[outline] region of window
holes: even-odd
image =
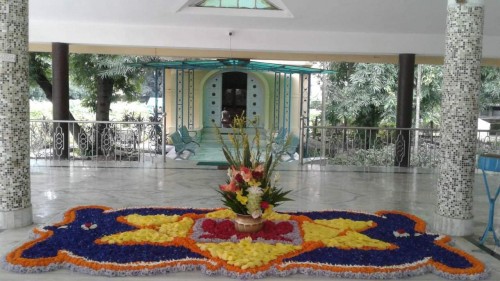
[[[280,10],[276,6],[265,0],[203,0],[194,5],[196,7],[201,7],[222,8],[245,9],[271,10]]]

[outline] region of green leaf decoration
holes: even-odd
[[[222,151],[226,159],[234,172],[231,172],[225,186],[217,192],[222,196],[221,202],[236,213],[243,214],[249,214],[256,211],[255,206],[259,206],[260,202],[264,201],[276,207],[287,201],[292,201],[287,197],[291,191],[279,188],[271,180],[275,169],[281,161],[281,157],[283,153],[283,146],[275,150],[273,146],[273,134],[269,134],[269,138],[264,136],[266,143],[264,149],[261,149],[261,135],[256,125],[259,122],[253,121],[248,122],[243,114],[234,118],[232,126],[232,132],[229,136],[230,144],[226,144],[218,127],[215,126],[219,141],[222,146]],[[251,124],[254,126],[255,134],[254,138],[250,141],[246,129],[246,124]],[[262,195],[255,196],[255,187],[261,188]],[[289,143],[289,139],[287,139],[284,147]],[[265,151],[264,157],[260,158],[264,155],[260,152]]]

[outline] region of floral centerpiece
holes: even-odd
[[[273,207],[279,206],[282,202],[291,200],[287,196],[290,192],[276,186],[280,176],[277,173],[273,175],[274,170],[280,162],[283,150],[277,151],[273,151],[273,135],[264,138],[265,145],[261,147],[261,135],[259,130],[256,126],[258,120],[253,120],[247,123],[252,124],[256,134],[250,139],[245,127],[247,119],[243,116],[237,116],[233,119],[232,132],[228,135],[230,144],[230,147],[223,138],[220,130],[216,127],[217,132],[222,148],[225,157],[229,164],[228,174],[228,178],[225,184],[219,186],[219,193],[223,196],[222,203],[237,214],[245,227],[238,226],[238,216],[236,222],[236,228],[242,231],[252,232],[258,230],[258,226],[254,228],[250,225],[258,225],[264,212],[271,212]],[[257,221],[252,222],[252,218]]]

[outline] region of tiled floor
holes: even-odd
[[[51,162],[52,167],[44,166],[48,163],[33,163],[31,170],[33,212],[36,225],[57,222],[65,210],[78,205],[102,205],[118,208],[137,206],[217,207],[221,206],[220,199],[216,191],[217,186],[225,179],[226,170],[219,170],[213,166],[201,166],[192,161],[167,161],[167,164],[142,164],[126,163],[119,167],[95,167],[95,165],[68,166],[61,162]],[[348,209],[372,212],[379,210],[401,210],[415,214],[430,223],[434,210],[436,175],[424,170],[412,170],[389,168],[357,168],[310,165],[299,166],[295,163],[286,163],[280,166],[281,182],[283,186],[292,190],[291,196],[295,200],[284,205],[280,210],[307,210]],[[17,274],[0,270],[0,280],[110,280],[105,277],[98,277],[62,270],[45,274],[29,275]],[[486,225],[488,207],[481,176],[477,174],[474,207],[476,229],[475,238],[480,236]],[[32,227],[0,232],[0,255],[4,255],[14,247],[29,239]],[[454,241],[458,247],[470,252],[487,264],[492,270],[491,280],[500,280],[500,261],[490,256],[462,238],[456,238]],[[222,277],[208,277],[199,272],[188,272],[146,277],[122,278],[126,280],[205,280],[209,278],[215,280],[229,280]],[[412,278],[409,280],[443,280],[435,275],[429,274]],[[286,279],[301,280],[307,278],[302,275],[295,275]],[[311,280],[332,280],[319,277],[306,277]],[[269,278],[266,280],[282,280],[282,278]]]

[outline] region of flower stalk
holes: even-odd
[[[227,184],[220,185],[218,191],[222,196],[222,200],[223,204],[238,214],[249,215],[255,218],[260,217],[265,210],[278,206],[283,202],[292,200],[286,196],[291,192],[277,187],[277,177],[272,175],[275,169],[281,161],[282,151],[273,151],[273,138],[272,133],[269,138],[263,137],[266,142],[265,147],[261,147],[262,136],[260,131],[255,124],[258,124],[257,120],[248,121],[243,115],[234,118],[232,126],[232,133],[229,134],[229,145],[224,139],[218,127],[216,129],[218,139],[222,146],[222,150],[225,157],[229,164]],[[252,124],[255,132],[254,136],[251,140],[246,130],[246,124]]]

